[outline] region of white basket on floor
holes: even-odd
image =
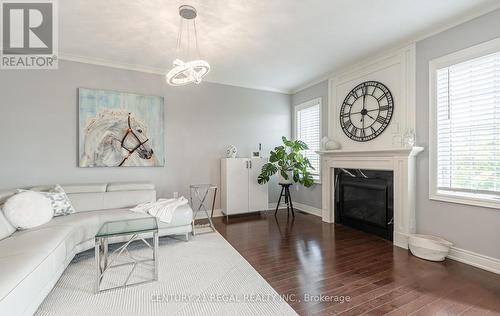
[[[409,236],[409,247],[412,254],[418,257],[426,260],[435,261],[444,261],[449,252],[449,248],[454,244],[444,239],[436,236],[428,235],[414,234]]]

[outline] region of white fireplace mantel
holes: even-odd
[[[333,170],[336,168],[381,170],[393,171],[394,186],[394,244],[399,247],[408,248],[408,235],[414,233],[416,228],[415,217],[416,179],[416,166],[415,157],[425,149],[422,147],[413,147],[411,148],[395,148],[372,150],[358,150],[352,149],[344,150],[318,151],[322,159],[322,217],[323,221],[333,223],[335,211],[334,194],[335,187],[334,174]]]

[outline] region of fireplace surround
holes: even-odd
[[[392,171],[393,175],[393,241],[394,245],[404,248],[408,248],[408,235],[414,233],[416,229],[415,216],[416,176],[416,156],[423,151],[423,147],[412,147],[410,148],[403,148],[375,150],[365,150],[345,149],[317,152],[321,155],[322,169],[322,217],[323,221],[333,223],[335,222],[335,169],[341,168],[348,169],[362,169],[373,170]]]

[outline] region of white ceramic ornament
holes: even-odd
[[[229,158],[236,158],[237,152],[237,148],[233,145],[229,145],[227,149],[226,150],[226,157]]]

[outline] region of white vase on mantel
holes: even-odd
[[[288,179],[286,179],[280,174],[282,173],[278,173],[279,175],[279,184],[292,184],[293,182],[293,171],[287,171]]]
[[[321,150],[324,151],[338,150],[341,147],[339,143],[338,143],[333,139],[330,138],[326,136],[322,138],[321,145]]]

